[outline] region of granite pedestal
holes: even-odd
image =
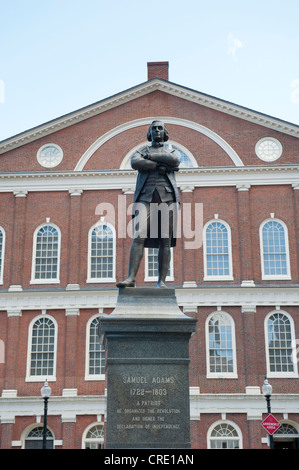
[[[195,329],[197,320],[184,315],[178,307],[174,289],[146,288],[119,288],[117,304],[112,314],[100,319],[99,328],[99,336],[107,351],[106,369],[107,377],[107,406],[106,449],[137,449],[190,448],[189,364],[189,340]]]

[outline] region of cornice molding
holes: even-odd
[[[187,311],[196,307],[208,306],[221,307],[223,310],[226,307],[235,306],[242,307],[243,311],[250,309],[253,313],[255,306],[268,306],[274,309],[278,304],[281,309],[287,308],[287,306],[299,306],[299,286],[268,286],[256,287],[226,286],[201,286],[190,288],[175,288],[178,305]],[[59,309],[73,312],[79,312],[79,309],[98,309],[99,304],[103,308],[115,308],[117,297],[117,288],[100,288],[84,289],[71,292],[63,289],[59,290],[32,290],[10,293],[3,290],[0,294],[0,311],[9,313],[18,311],[18,315],[29,310],[55,310]]]
[[[207,394],[209,393],[190,396],[190,420],[199,420],[201,414],[210,413],[232,413],[232,402],[234,413],[243,413],[247,414],[247,419],[253,419],[262,420],[262,414],[265,413],[265,397],[260,394],[251,395],[239,393],[231,393],[225,394],[215,393]],[[285,393],[287,394],[272,394],[271,406],[273,402],[273,406],[272,411],[276,413],[294,413],[294,407],[297,407],[299,402],[299,394]]]
[[[210,394],[206,393],[193,394],[190,388],[190,420],[200,420],[200,415],[207,413],[232,413],[232,402],[234,413],[247,413],[250,417],[255,416],[257,420],[262,420],[262,415],[265,411],[265,397],[261,394],[249,395],[245,393],[214,393]],[[59,396],[51,396],[51,404],[48,411],[48,416],[61,416],[64,421],[74,420],[76,416],[85,415],[102,415],[106,416],[106,395],[80,395],[71,397]],[[1,411],[0,415],[1,423],[14,423],[17,416],[28,416],[28,409],[31,416],[39,416],[41,408],[40,403],[42,399],[38,396],[19,396],[7,398],[0,397]],[[299,394],[291,393],[273,394],[271,403],[273,407],[273,412],[278,413],[286,413],[293,414],[298,407],[299,399]]]
[[[299,126],[252,110],[182,86],[157,78],[148,81],[100,101],[55,119],[0,142],[0,154],[4,153],[45,136],[99,114],[130,101],[147,94],[158,90],[189,101],[254,123],[292,136],[299,137]]]
[[[66,420],[71,417],[88,414],[95,415],[106,414],[106,395],[89,395],[85,396],[51,396],[51,406],[49,407],[48,414],[61,416]],[[8,398],[0,398],[1,409],[0,418],[2,423],[13,419],[17,416],[25,416],[29,414],[37,417],[40,413],[41,407],[41,398],[38,396],[32,396],[26,397],[18,396],[20,397]],[[29,409],[31,413],[27,413]]]
[[[114,170],[84,171],[80,172],[74,171],[52,172],[6,173],[0,173],[0,193],[16,193],[23,194],[36,191],[67,191],[71,194],[82,194],[82,191],[91,190],[120,190],[125,193],[135,187],[137,173],[132,170],[119,169]],[[177,175],[177,184],[179,188],[213,187],[234,186],[238,189],[261,185],[291,185],[295,189],[299,184],[299,165],[288,165],[284,166],[274,165],[272,166],[214,167],[200,167],[181,169]]]

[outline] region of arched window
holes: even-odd
[[[1,226],[0,228],[0,284],[4,283],[3,282],[4,260],[5,246],[5,233],[3,228]]]
[[[172,146],[171,147],[171,148],[177,151],[179,155],[180,163],[179,168],[192,168],[198,165],[194,164],[193,157],[193,159],[188,151],[189,155],[187,155],[187,153],[186,149],[182,150],[183,149],[178,148],[178,146],[174,144],[175,145],[167,144]]]
[[[276,431],[273,436],[274,440],[274,449],[299,449],[299,439],[298,424],[294,423],[290,424],[290,423],[283,422],[279,428]]]
[[[31,430],[25,438],[25,449],[42,449],[43,443],[43,426],[38,426],[31,429]],[[46,434],[46,449],[53,449],[54,447],[54,437],[52,433],[49,429],[47,429]]]
[[[105,351],[104,346],[100,344],[98,333],[99,317],[94,317],[89,320],[87,324],[86,359],[86,367],[85,380],[105,380]]]
[[[93,425],[86,430],[83,436],[83,443],[82,447],[85,449],[103,449],[104,447],[104,428],[103,424],[95,424],[97,425]]]
[[[230,227],[225,222],[217,220],[210,222],[208,222],[204,228],[204,280],[233,280],[232,271],[231,240]]]
[[[32,275],[31,283],[59,283],[60,258],[60,246],[61,242],[60,231],[57,226],[47,224],[42,226],[41,226],[35,231],[33,243],[33,252]]]
[[[219,377],[233,378],[237,377],[236,357],[235,334],[234,322],[230,315],[224,312],[215,312],[208,317],[206,322],[207,368],[207,377]]]
[[[276,311],[268,315],[265,320],[266,351],[267,359],[267,377],[297,377],[298,375],[296,358],[295,337],[293,320],[286,312]]]
[[[88,268],[88,277],[87,282],[109,282],[115,281],[115,229],[109,223],[99,223],[92,227],[89,233],[89,245]]]
[[[56,380],[56,357],[57,335],[57,325],[55,319],[47,315],[43,315],[35,319],[34,319],[29,328],[27,367],[27,380],[31,381],[52,380]]]
[[[241,433],[238,427],[234,423],[228,422],[222,422],[220,423],[216,423],[209,429],[208,436],[208,448],[213,449],[237,449],[242,448],[242,440]]]
[[[290,279],[289,247],[288,246],[288,233],[286,225],[281,221],[273,219],[263,222],[260,228],[261,263],[262,271],[262,279]]]
[[[295,435],[298,437],[299,437],[297,429],[292,425],[288,423],[282,423],[275,433],[275,436],[282,435]]]
[[[145,281],[157,281],[158,279],[158,248],[146,248],[145,251]],[[173,251],[171,247],[171,259],[168,272],[167,274],[166,281],[173,281],[174,279],[173,260]]]

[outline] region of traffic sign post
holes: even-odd
[[[281,423],[270,413],[261,423],[262,425],[269,435],[270,443],[270,448],[273,449],[273,435],[277,429],[281,426]]]
[[[261,423],[264,428],[270,435],[273,435],[277,429],[281,426],[280,422],[271,414],[269,414],[262,423]]]

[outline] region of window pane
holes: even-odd
[[[209,333],[209,350],[210,372],[213,373],[230,373],[234,372],[232,340],[232,331],[231,322],[229,318],[222,314],[215,314],[209,321],[208,329]]]
[[[230,275],[230,271],[229,254],[230,256],[228,231],[225,225],[219,222],[212,222],[206,229],[206,270],[208,276],[226,276]]]
[[[91,323],[90,327],[89,336],[89,375],[98,375],[105,374],[105,351],[99,340],[98,331],[99,318],[95,318]]]
[[[103,425],[96,425],[90,429],[87,434],[85,440],[85,449],[100,449],[104,447],[104,430]]]
[[[148,268],[147,277],[150,278],[158,278],[158,248],[148,248],[147,253],[147,258]],[[168,269],[167,276],[170,276],[170,264]]]
[[[284,229],[282,225],[276,221],[269,221],[264,225],[262,233],[263,246],[263,250],[264,270],[265,275],[284,275],[288,274],[287,269],[287,258],[285,237],[285,233]]]
[[[291,325],[287,316],[281,313],[272,314],[268,321],[268,342],[269,360],[270,372],[292,372],[294,371],[292,342]]]
[[[30,375],[35,376],[52,376],[54,373],[54,348],[55,326],[51,319],[47,318],[40,318],[34,323],[32,330],[31,359]]]
[[[211,440],[211,448],[214,449],[238,449],[239,447],[239,441],[237,440]]]
[[[223,423],[218,425],[212,430],[210,443],[210,447],[216,449],[234,449],[239,448],[239,439],[238,434],[235,428],[231,424]]]
[[[43,226],[38,232],[36,238],[35,268],[35,279],[58,279],[58,252],[59,236],[57,231],[54,227],[50,226]]]
[[[30,431],[26,439],[25,440],[25,449],[42,449],[43,445],[43,427],[37,427]],[[50,430],[48,428],[46,431],[46,448],[49,449],[53,449],[53,442],[54,444],[53,436]]]
[[[112,229],[106,225],[101,224],[95,227],[91,235],[91,278],[100,279],[113,278],[114,244],[114,238]]]
[[[193,164],[190,159],[185,153],[174,146],[171,147],[176,150],[179,155],[180,163],[179,167],[182,168],[193,168],[194,165]]]

